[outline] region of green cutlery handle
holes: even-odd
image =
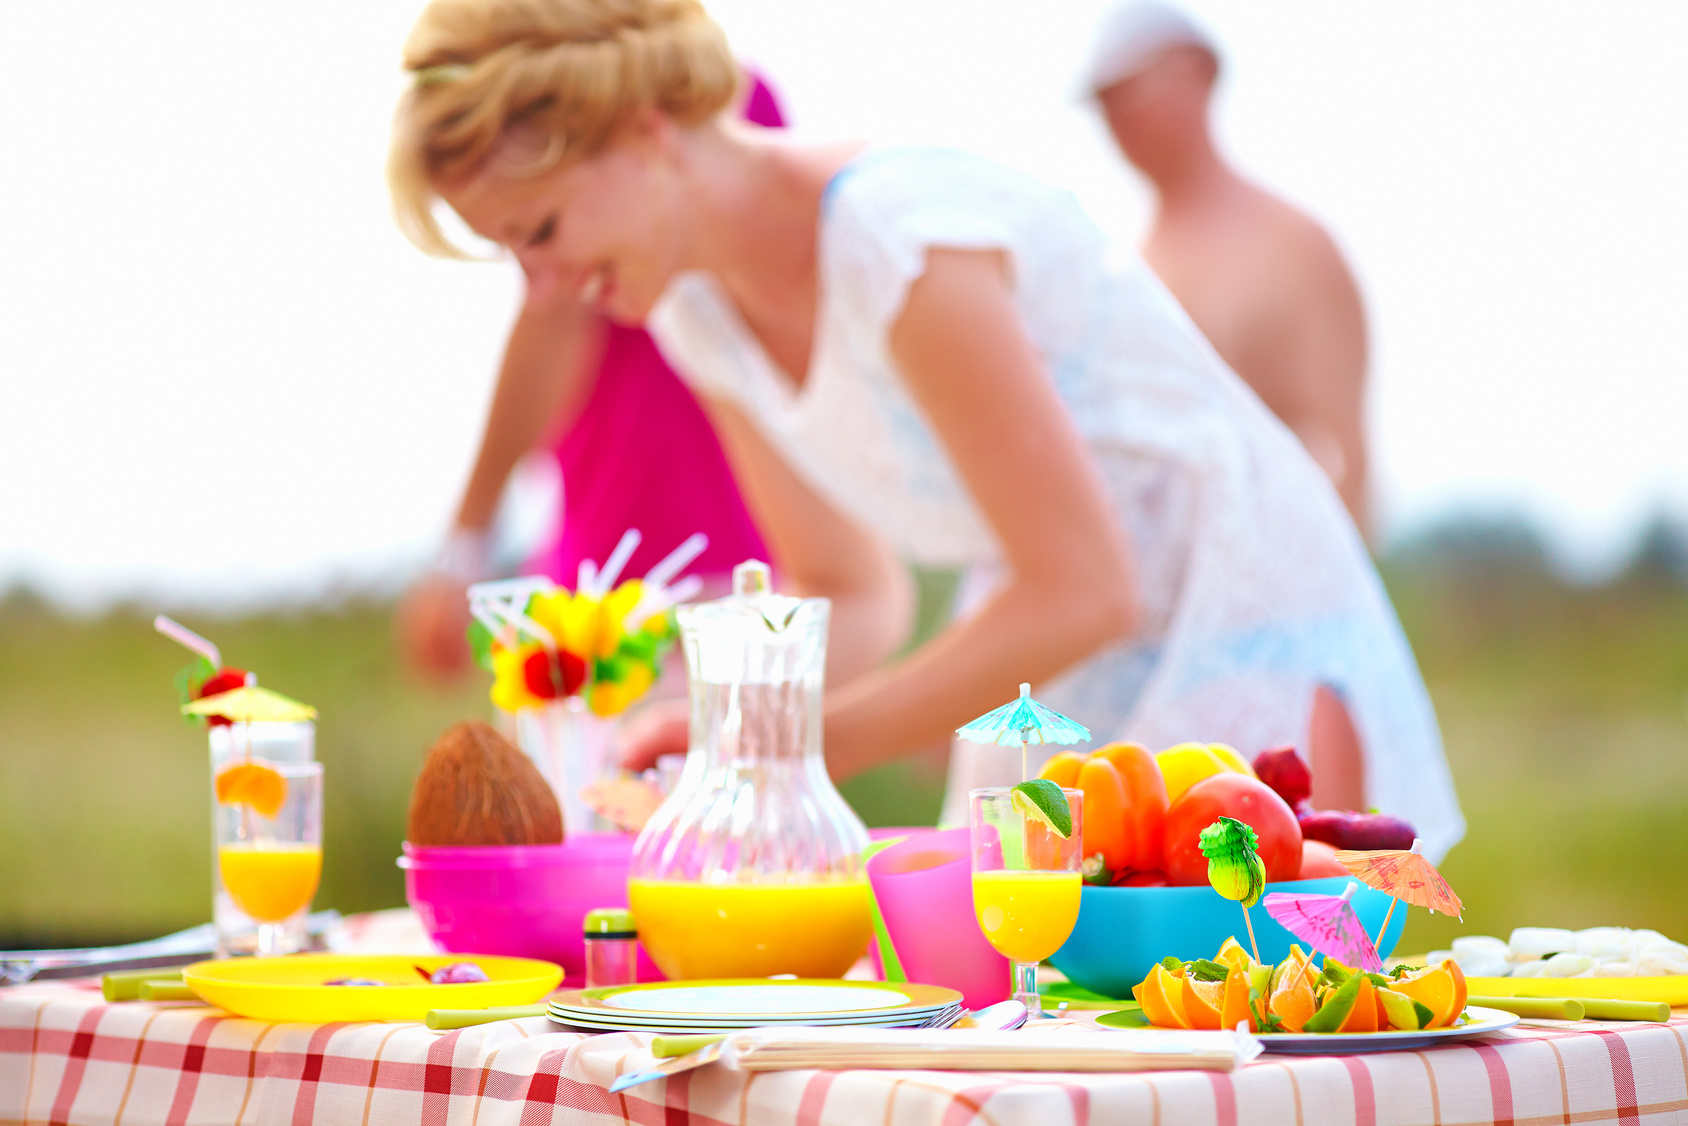
[[[173,981],[154,979],[141,982],[139,986],[139,999],[150,1001],[199,1001],[200,999],[187,984],[179,979]]]
[[[147,969],[106,973],[102,977],[102,994],[107,1002],[119,1002],[140,999],[140,986],[148,981],[170,981],[181,982],[181,971],[165,968]]]
[[[425,1026],[434,1030],[451,1030],[504,1020],[547,1015],[548,1009],[544,1003],[522,1006],[493,1007],[484,1009],[432,1009],[425,1015]]]
[[[674,1058],[687,1055],[697,1050],[724,1039],[724,1034],[693,1034],[687,1035],[654,1036],[651,1046],[652,1055],[658,1058]]]
[[[1629,1000],[1582,998],[1586,1019],[1600,1020],[1669,1022],[1672,1008],[1667,1003]]]
[[[1529,997],[1499,997],[1471,996],[1467,998],[1468,1004],[1510,1012],[1522,1017],[1539,1019],[1582,1020],[1585,1013],[1584,1002],[1574,998]]]

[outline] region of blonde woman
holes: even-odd
[[[1333,808],[1376,807],[1411,820],[1437,856],[1464,832],[1434,718],[1413,659],[1358,535],[1327,480],[1291,435],[1217,357],[1159,283],[1129,252],[1110,246],[1069,195],[981,159],[949,151],[817,142],[745,127],[723,115],[739,78],[723,35],[695,0],[433,0],[404,52],[415,83],[399,114],[390,170],[401,223],[423,248],[449,254],[432,209],[442,199],[474,230],[517,256],[536,291],[559,286],[616,322],[643,323],[704,404],[787,586],[834,600],[825,743],[832,772],[845,776],[927,743],[1012,696],[1020,680],[1104,738],[1135,738],[1155,748],[1186,739],[1227,740],[1247,753],[1335,728],[1351,736],[1312,742],[1317,800]],[[887,664],[906,632],[911,599],[901,559],[970,569],[970,598],[955,622],[912,654]],[[950,796],[1018,768],[998,752],[958,745]],[[683,724],[650,731],[633,751],[643,757],[683,747]],[[1315,699],[1335,703],[1341,723],[1314,723]]]

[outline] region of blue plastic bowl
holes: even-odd
[[[1185,887],[1083,887],[1079,918],[1069,939],[1049,961],[1076,984],[1107,997],[1129,999],[1131,987],[1141,982],[1155,963],[1172,954],[1182,960],[1213,957],[1226,938],[1233,936],[1247,948],[1248,936],[1240,906],[1205,885]],[[1261,903],[1249,911],[1262,960],[1275,963],[1288,956],[1291,943],[1307,946],[1274,921]],[[1361,884],[1350,901],[1369,936],[1375,935],[1389,909],[1390,896]],[[1268,884],[1265,891],[1340,895],[1351,879],[1338,877]],[[1385,959],[1392,952],[1406,920],[1407,909],[1404,905],[1395,910],[1382,950]]]

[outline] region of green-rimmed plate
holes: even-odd
[[[598,1023],[714,1027],[798,1023],[875,1023],[933,1015],[962,1000],[958,991],[932,985],[825,979],[711,979],[633,985],[561,992],[553,997],[549,1009],[556,1018],[584,1017]]]

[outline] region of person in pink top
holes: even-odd
[[[619,325],[585,309],[570,294],[530,295],[509,338],[479,451],[449,537],[435,565],[412,585],[399,606],[398,625],[403,650],[419,671],[443,677],[468,667],[466,584],[488,576],[488,530],[500,496],[516,462],[531,449],[542,448],[555,458],[563,483],[563,512],[556,537],[537,551],[521,570],[573,586],[581,560],[605,561],[627,528],[637,528],[644,538],[622,573],[640,576],[694,531],[706,533],[710,544],[689,570],[706,577],[726,575],[740,560],[769,557],[706,415],[642,328]],[[783,127],[783,116],[770,87],[753,74],[742,113],[747,121],[767,127]]]

